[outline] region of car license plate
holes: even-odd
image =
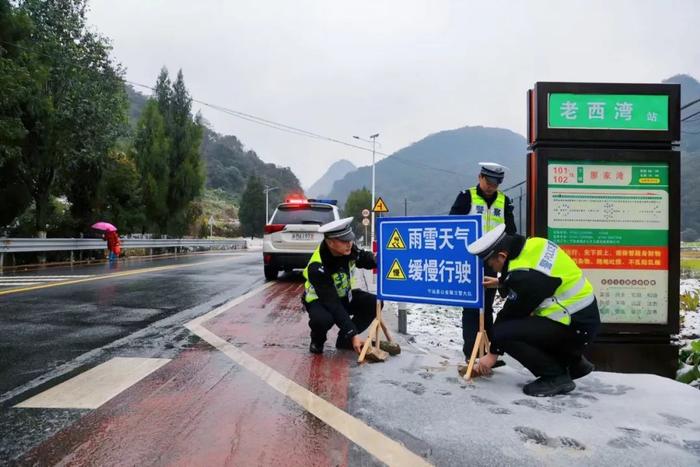
[[[292,233],[292,240],[296,240],[307,241],[313,240],[313,233]]]

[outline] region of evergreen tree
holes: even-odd
[[[140,186],[140,176],[134,160],[125,151],[115,150],[108,155],[104,175],[101,179],[97,197],[99,201],[98,210],[100,218],[107,219],[119,228],[120,233],[124,234],[139,231],[144,222],[144,214],[143,203]]]
[[[362,210],[365,209],[371,210],[371,193],[367,188],[363,187],[362,189],[352,191],[348,196],[343,209],[343,215],[346,217],[353,217],[354,219],[352,225],[357,236],[364,236],[364,227],[361,223],[362,219]]]
[[[168,207],[167,200],[170,177],[169,159],[170,141],[167,135],[164,119],[160,112],[157,101],[149,99],[138,122],[134,145],[136,166],[140,175],[140,184],[143,203],[145,211],[143,231],[150,230],[155,227],[156,233],[163,233],[167,231],[168,217]]]
[[[261,236],[263,232],[263,228],[265,224],[265,197],[263,191],[263,186],[259,177],[252,175],[249,179],[241,199],[239,214],[242,232],[244,236]]]

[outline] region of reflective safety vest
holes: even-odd
[[[480,215],[482,219],[482,229],[484,234],[492,230],[499,225],[505,223],[505,212],[506,196],[498,190],[496,198],[489,208],[486,202],[477,192],[476,187],[471,187],[469,191],[471,199],[471,208],[468,214],[473,215]]]
[[[356,268],[354,259],[348,262],[349,268],[349,274],[345,272],[341,271],[336,272],[331,275],[338,297],[342,299],[346,297],[351,301],[351,290],[356,287],[356,281],[354,277]],[[305,285],[305,302],[311,303],[319,298],[315,290],[308,277],[308,269],[311,264],[316,263],[322,263],[319,245],[312,255],[307,266],[303,271],[303,275],[306,280]]]
[[[555,291],[554,295],[546,299],[536,307],[532,314],[536,316],[546,317],[566,325],[571,324],[571,315],[593,303],[595,298],[592,285],[584,276],[582,271],[572,259],[559,247],[547,239],[534,237],[526,240],[525,244],[520,254],[509,261],[508,272],[519,270],[535,270],[552,277],[561,279],[562,283]]]

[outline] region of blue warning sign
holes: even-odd
[[[479,258],[467,252],[467,246],[481,236],[481,216],[427,216],[423,217],[394,217],[377,219],[378,269],[377,296],[383,300],[451,305],[480,309],[483,305],[483,268]]]

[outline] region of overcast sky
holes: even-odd
[[[358,143],[351,137],[380,133],[381,152],[391,153],[434,132],[471,125],[497,126],[525,135],[525,92],[537,81],[657,82],[681,72],[700,78],[700,1],[489,1],[275,0],[91,0],[90,24],[112,41],[115,58],[125,66],[127,80],[153,85],[162,65],[174,76],[181,67],[193,98],[344,141]],[[291,167],[306,188],[335,161],[344,157],[359,166],[371,164],[371,153],[271,129],[204,107],[200,111],[216,132],[235,135],[265,161]]]

